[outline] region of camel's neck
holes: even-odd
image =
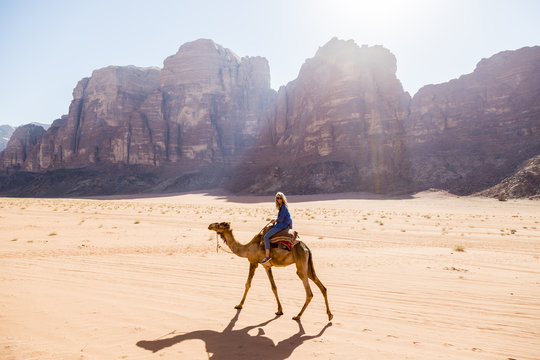
[[[241,244],[237,242],[232,233],[232,231],[226,231],[220,234],[222,238],[229,247],[231,251],[235,254],[240,257],[247,257],[248,249],[247,251],[248,246],[246,245]]]

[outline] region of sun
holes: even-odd
[[[415,25],[415,19],[422,18],[429,8],[433,8],[433,4],[426,0],[412,0],[408,1],[388,0],[371,0],[367,1],[343,0],[335,0],[331,2],[324,2],[316,3],[320,6],[319,13],[321,20],[329,30],[333,30],[337,35],[344,34],[373,38],[378,35],[381,37],[387,37],[393,34],[398,34],[405,29],[409,29]]]

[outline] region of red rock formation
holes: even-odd
[[[343,41],[334,38],[318,50],[314,58],[308,59],[301,69],[297,79],[279,90],[276,108],[269,120],[258,145],[260,150],[239,172],[231,187],[238,191],[260,192],[273,191],[278,188],[291,192],[329,192],[359,190],[366,190],[379,192],[397,190],[402,184],[402,167],[406,163],[402,140],[402,121],[407,114],[410,97],[403,89],[396,75],[396,60],[393,54],[381,46],[359,47],[352,41]],[[248,174],[256,175],[255,184],[245,181],[253,179]]]
[[[192,170],[211,165],[223,165],[234,161],[239,152],[246,150],[252,143],[259,131],[261,115],[265,112],[271,103],[274,93],[270,88],[270,75],[267,61],[263,58],[240,58],[230,50],[224,48],[210,40],[198,40],[181,46],[177,54],[166,59],[161,74],[159,91],[153,93],[141,107],[141,112],[155,128],[153,132],[157,136],[156,143],[161,150],[162,162],[173,164],[178,169]]]
[[[6,170],[13,169],[21,169],[26,161],[31,161],[36,155],[36,146],[45,132],[43,127],[31,124],[17,127],[13,133],[4,151],[0,153],[0,166]]]
[[[424,86],[412,99],[410,114],[405,121],[405,132],[407,136],[407,144],[411,157],[410,175],[417,189],[434,187],[445,189],[462,194],[469,194],[495,184],[514,170],[518,164],[540,153],[540,46],[502,52],[479,62],[474,72],[444,84]]]
[[[294,193],[352,191],[390,192],[440,188],[465,195],[492,186],[511,174],[520,163],[540,153],[540,46],[504,52],[480,62],[474,72],[444,84],[425,86],[411,100],[396,77],[396,58],[381,46],[357,46],[354,42],[332,39],[302,66],[298,77],[276,93],[270,89],[268,62],[262,58],[242,58],[209,40],[199,40],[182,45],[177,53],[165,60],[163,69],[127,67],[110,67],[98,70],[77,85],[68,115],[56,120],[42,137],[20,134],[27,142],[16,142],[0,155],[0,170],[17,168],[42,174],[24,174],[0,180],[0,189],[10,188],[10,194],[31,193],[60,193],[67,188],[51,184],[47,178],[63,182],[73,194],[140,191],[175,191],[223,185],[224,179],[233,177],[230,187],[236,191],[267,193],[279,189]],[[54,175],[43,172],[56,169]]]
[[[234,160],[236,154],[249,146],[259,131],[261,114],[265,112],[275,94],[270,88],[270,75],[267,61],[262,58],[240,58],[232,52],[208,40],[198,40],[182,45],[177,54],[166,59],[163,69],[112,66],[94,71],[91,77],[81,80],[73,92],[73,98],[68,115],[56,121],[44,137],[36,156],[21,163],[23,170],[36,171],[76,168],[91,166],[104,169],[112,165],[128,166],[133,165],[155,168],[171,167],[179,171],[196,170],[209,165],[224,164]]]
[[[131,122],[134,115],[148,95],[159,87],[159,70],[154,68],[139,68],[132,66],[125,67],[111,66],[93,72],[92,77],[81,80],[73,92],[73,99],[67,117],[55,122],[51,127],[44,138],[39,150],[38,163],[25,163],[23,168],[35,171],[68,168],[74,168],[92,165],[97,166],[110,163],[128,163],[129,155],[122,141],[128,135],[128,131],[122,131],[119,135],[119,129],[129,128]]]
[[[177,54],[165,60],[160,81],[160,94],[154,94],[155,98],[149,100],[153,103],[161,102],[161,114],[155,113],[155,106],[148,106],[147,116],[156,119],[163,118],[167,136],[159,142],[165,148],[167,160],[189,168],[197,168],[202,165],[230,163],[242,151],[248,147],[259,133],[261,116],[267,109],[275,93],[270,88],[270,75],[267,61],[263,58],[240,58],[231,51],[220,46],[209,40],[199,40],[194,42],[185,44],[180,48]]]

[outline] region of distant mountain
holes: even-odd
[[[9,125],[0,125],[0,151],[4,150],[9,140],[15,129],[15,128]]]
[[[471,194],[493,186],[514,173],[520,164],[540,154],[540,46],[502,52],[479,62],[474,72],[443,84],[424,86],[412,99],[396,77],[397,63],[395,56],[382,46],[358,46],[352,41],[333,39],[322,47],[301,67],[298,78],[276,92],[270,88],[270,72],[267,60],[260,57],[241,57],[210,40],[201,39],[182,45],[177,53],[165,59],[163,69],[112,66],[94,71],[91,77],[82,79],[75,88],[68,114],[57,120],[45,131],[39,126],[22,128],[0,156],[0,193],[15,195],[71,195],[182,191],[223,186],[240,193],[270,193],[281,190],[291,193],[311,193],[353,191],[369,191],[381,193],[410,192],[438,188],[461,194]]]

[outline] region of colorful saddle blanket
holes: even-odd
[[[290,251],[299,241],[297,239],[299,234],[295,231],[291,230],[288,226],[281,231],[273,235],[270,239],[271,245],[273,245],[286,249]],[[261,243],[264,247],[264,236],[272,227],[272,225],[267,225],[261,232]]]

